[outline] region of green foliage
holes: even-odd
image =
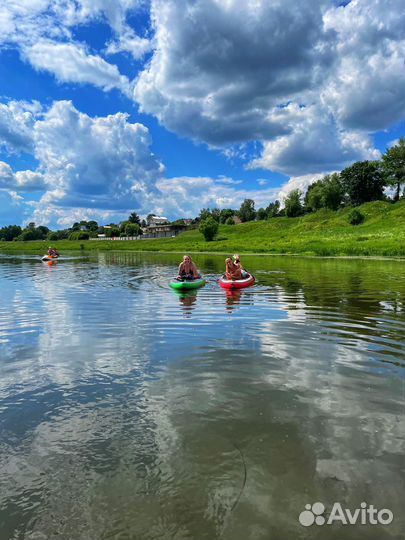
[[[395,202],[399,199],[401,185],[405,184],[405,143],[404,138],[400,138],[398,144],[389,149],[382,158],[382,168],[385,184],[391,186],[396,187],[396,192],[394,198]]]
[[[263,208],[259,208],[256,216],[258,221],[259,220],[263,220],[267,219],[267,213],[265,209]]]
[[[28,229],[23,230],[21,234],[16,238],[21,241],[28,241],[37,240],[39,239],[37,234],[36,234],[34,229],[26,228]]]
[[[123,236],[139,236],[141,232],[141,228],[139,224],[133,223],[127,223],[125,227],[124,234]]]
[[[105,228],[105,233],[106,237],[119,237],[120,233],[120,229],[116,226],[110,226],[110,228]]]
[[[22,230],[20,226],[14,225],[8,225],[10,226],[5,226],[0,229],[0,240],[5,241],[12,241],[22,233]]]
[[[356,206],[371,201],[379,200],[383,199],[383,194],[384,180],[381,168],[380,163],[375,161],[366,161],[362,162],[357,162],[343,170],[340,175],[343,191],[347,194],[350,204]]]
[[[57,232],[50,232],[47,236],[47,240],[52,241],[57,241],[59,238],[59,236]]]
[[[304,201],[305,210],[314,212],[321,208],[325,208],[333,210],[337,210],[341,206],[343,199],[343,190],[339,175],[335,173],[331,175],[327,175],[322,179],[310,185],[306,193]]]
[[[128,220],[129,222],[134,224],[141,225],[141,221],[139,215],[135,212],[133,212],[129,215]],[[152,214],[151,216],[153,216]]]
[[[218,223],[220,223],[220,220],[221,212],[218,208],[215,208],[211,211],[211,215],[214,220]]]
[[[212,217],[211,212],[212,211],[208,208],[204,208],[200,210],[200,212],[198,218],[200,222],[204,221],[210,217]]]
[[[232,224],[233,223],[234,223],[232,218],[235,214],[235,210],[229,209],[230,208],[226,209],[222,209],[220,213],[220,223],[224,224],[226,223],[230,224],[228,222],[229,218],[232,219]]]
[[[86,252],[109,251],[118,249],[124,251],[154,251],[192,253],[200,252],[235,253],[275,253],[327,256],[405,256],[405,200],[401,199],[395,204],[385,201],[376,201],[367,203],[358,208],[365,217],[364,223],[358,227],[348,224],[348,216],[353,208],[342,208],[336,212],[324,209],[298,218],[277,217],[272,219],[243,223],[237,226],[220,226],[218,231],[220,238],[207,243],[197,229],[191,229],[173,238],[153,239],[149,240],[120,242],[118,248],[116,242],[86,242]],[[43,241],[25,242],[0,242],[0,253],[31,253],[38,256],[43,254],[44,245]],[[60,252],[79,251],[80,242],[64,240],[57,242],[55,246]]]
[[[233,217],[228,217],[225,222],[226,225],[235,225],[235,223]]]
[[[280,208],[280,203],[277,199],[276,201],[272,202],[268,205],[266,209],[267,217],[270,218],[275,217],[279,214]]]
[[[200,223],[199,230],[203,235],[206,241],[213,241],[218,231],[219,226],[212,216],[210,216]]]
[[[363,214],[356,208],[349,213],[348,218],[348,222],[352,225],[358,225],[364,222],[365,218],[364,214]]]
[[[287,217],[297,217],[303,213],[303,207],[301,203],[301,192],[298,189],[291,191],[288,195],[285,200],[285,213]]]
[[[90,236],[89,232],[85,231],[78,231],[76,230],[71,233],[70,234],[68,239],[71,240],[87,240],[91,237]]]
[[[255,204],[254,200],[250,199],[245,199],[241,205],[241,206],[238,212],[239,218],[240,218],[242,222],[247,222],[252,221],[256,218]]]

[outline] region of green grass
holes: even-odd
[[[394,204],[381,201],[364,204],[358,208],[365,216],[365,222],[355,226],[348,224],[349,207],[336,212],[323,210],[297,218],[275,218],[265,221],[252,222],[231,226],[221,225],[216,241],[206,242],[198,230],[188,231],[174,238],[134,241],[60,241],[51,243],[61,251],[108,251],[112,250],[133,251],[154,251],[230,253],[236,252],[253,253],[290,254],[325,256],[405,256],[405,200]],[[18,253],[35,253],[39,255],[44,253],[50,241],[0,242],[0,252],[9,254]]]

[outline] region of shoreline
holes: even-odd
[[[279,253],[249,252],[241,250],[235,250],[239,253],[245,256],[266,257],[286,257],[312,259],[327,259],[350,260],[372,260],[385,261],[387,260],[400,262],[405,260],[405,256],[385,255],[323,255],[299,253]],[[174,254],[178,255],[183,254],[221,256],[229,256],[230,251],[204,251],[182,250],[150,250],[108,249],[102,250],[94,249],[88,250],[79,248],[77,249],[66,249],[65,252],[77,252],[89,256],[93,253],[137,253],[169,255]],[[35,253],[20,250],[8,252],[0,251],[0,256],[11,256],[15,255],[32,256],[36,256],[41,257],[41,255]]]

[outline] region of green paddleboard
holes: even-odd
[[[195,289],[204,286],[206,282],[203,278],[199,278],[197,279],[180,281],[182,280],[172,279],[169,283],[170,287],[174,289],[181,290]]]

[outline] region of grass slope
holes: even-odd
[[[394,204],[382,201],[367,203],[357,208],[367,217],[362,225],[353,226],[348,223],[349,207],[336,212],[323,210],[297,218],[274,218],[266,221],[250,222],[234,226],[220,226],[217,239],[212,242],[206,242],[197,230],[188,231],[174,238],[134,241],[67,241],[51,242],[61,251],[73,251],[83,249],[87,251],[100,251],[121,250],[144,251],[213,252],[231,253],[236,252],[296,254],[326,256],[405,256],[405,200]],[[49,241],[31,242],[0,242],[0,253],[31,253],[42,254],[48,245]]]

